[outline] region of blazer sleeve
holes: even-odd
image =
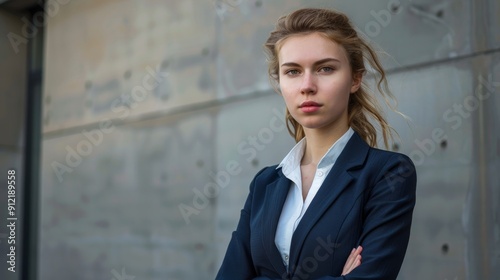
[[[265,168],[259,171],[250,184],[250,191],[245,203],[244,207],[241,211],[240,218],[236,229],[233,233],[225,255],[224,259],[216,277],[216,280],[228,280],[251,279],[257,277],[251,256],[250,249],[250,237],[251,233],[250,226],[250,220],[252,201],[256,180],[259,174],[265,170]]]
[[[404,258],[409,240],[413,209],[415,205],[416,187],[416,174],[414,165],[406,155],[396,154],[389,158],[381,171],[375,184],[369,193],[364,208],[364,218],[363,229],[359,243],[363,248],[361,265],[345,276],[334,277],[330,276],[322,277],[316,280],[391,280],[396,279]]]

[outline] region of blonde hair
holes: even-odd
[[[360,38],[346,15],[336,11],[325,9],[306,8],[298,10],[281,17],[264,45],[268,56],[268,68],[269,76],[274,85],[279,84],[279,67],[278,54],[282,41],[291,36],[308,34],[318,32],[345,48],[352,71],[353,76],[357,74],[361,75],[366,74],[365,59],[378,75],[377,88],[387,104],[391,109],[395,110],[389,99],[396,101],[388,89],[386,75],[376,54],[370,45]],[[389,147],[389,139],[393,139],[392,133],[394,129],[390,126],[381,113],[380,107],[375,97],[370,94],[367,86],[363,83],[359,89],[349,97],[348,110],[348,123],[370,146],[377,146],[377,131],[374,125],[370,122],[370,118],[376,121],[381,128],[385,147]],[[289,133],[298,141],[305,136],[302,126],[292,117],[287,108],[286,113],[286,122]]]

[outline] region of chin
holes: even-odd
[[[303,120],[298,122],[306,129],[319,129],[332,128],[337,126],[342,122],[341,120],[337,120],[327,121],[323,119],[319,119],[313,120],[315,119],[311,119],[306,121]]]
[[[310,121],[308,122],[299,122],[302,126],[303,127],[309,129],[317,129],[322,128],[326,126],[327,126],[327,124],[318,122]]]

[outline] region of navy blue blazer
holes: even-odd
[[[274,166],[265,168],[256,175],[250,186],[250,192],[243,208],[237,228],[233,233],[224,259],[216,278],[221,280],[256,279],[321,279],[325,280],[350,279],[376,279],[387,280],[396,279],[406,252],[415,202],[416,182],[415,168],[411,160],[405,155],[373,148],[366,144],[358,134],[354,133],[339,157],[305,213],[292,236],[288,272],[275,243],[275,235],[278,222],[291,182]],[[346,276],[341,276],[343,267],[352,249],[359,245],[363,245],[362,264]]]

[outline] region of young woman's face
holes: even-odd
[[[295,120],[303,126],[305,130],[312,129],[327,129],[342,126],[347,126],[348,122],[347,108],[350,93],[357,91],[361,82],[361,77],[353,80],[352,72],[345,49],[340,45],[317,33],[305,35],[295,35],[284,40],[279,51],[279,83],[283,98],[290,113]]]

